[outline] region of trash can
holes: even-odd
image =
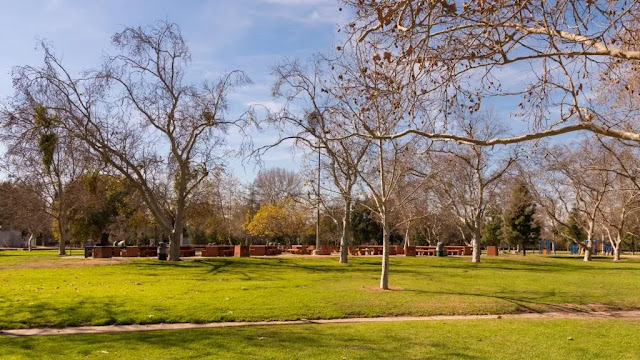
[[[167,246],[165,242],[160,242],[157,248],[157,252],[158,260],[161,260],[166,261],[167,259]]]
[[[91,251],[93,248],[93,246],[85,246],[84,249],[84,257],[87,258],[91,256]]]
[[[442,257],[446,256],[446,254],[444,250],[444,247],[443,242],[438,242],[436,245],[436,256],[438,257]]]

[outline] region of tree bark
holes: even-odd
[[[478,229],[474,229],[473,236],[471,243],[472,247],[472,263],[476,263],[480,262],[481,253],[480,244],[480,236],[481,238],[480,232]]]
[[[350,243],[351,229],[351,201],[346,199],[345,204],[343,223],[343,228],[341,240],[340,259],[340,263],[348,263],[348,247]]]
[[[64,217],[63,215],[59,215],[58,220],[59,231],[60,235],[59,246],[59,255],[66,255],[66,246],[67,236],[66,221],[62,218]]]
[[[380,288],[385,290],[389,289],[388,281],[389,267],[389,231],[386,216],[382,217],[383,237],[383,243],[382,266],[382,270],[380,284]]]
[[[615,261],[616,262],[621,260],[620,248],[619,244],[618,246],[613,247],[613,253],[614,257],[613,261]]]
[[[592,241],[589,239],[588,239],[583,249],[584,250],[584,254],[583,261],[591,261],[592,253]]]

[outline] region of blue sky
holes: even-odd
[[[0,48],[3,54],[0,58],[0,99],[12,94],[10,72],[12,67],[18,65],[40,65],[43,57],[35,49],[37,39],[44,39],[52,43],[67,67],[74,71],[97,66],[103,53],[110,50],[110,36],[125,26],[149,25],[158,20],[168,20],[180,26],[192,52],[190,75],[195,81],[201,78],[214,78],[223,72],[238,69],[246,71],[255,84],[240,91],[232,96],[232,110],[237,113],[244,111],[249,104],[258,103],[278,107],[269,94],[273,80],[270,75],[271,67],[284,57],[306,59],[315,53],[331,51],[338,40],[337,25],[344,23],[346,15],[336,0],[229,0],[199,1],[125,1],[121,0],[93,2],[74,0],[20,1],[0,0]],[[291,149],[283,148],[272,152],[264,166],[298,167],[301,161]],[[235,161],[229,164],[235,176],[249,180],[257,170],[252,166],[244,167]],[[257,143],[266,143],[276,138],[276,133],[255,134]]]

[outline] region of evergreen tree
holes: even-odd
[[[523,250],[523,255],[526,255],[526,247],[538,242],[540,235],[540,229],[535,220],[536,205],[532,199],[527,185],[523,182],[519,182],[512,191],[508,205],[503,214],[504,226],[504,236],[506,241],[513,245],[519,245]]]
[[[581,225],[582,221],[582,218],[577,208],[574,207],[570,212],[567,220],[566,225],[561,228],[561,235],[571,243],[572,242],[578,244],[582,243],[586,240],[586,236]]]
[[[502,215],[498,208],[491,208],[488,212],[488,220],[482,230],[482,235],[481,242],[486,246],[499,246],[503,238],[503,222]]]

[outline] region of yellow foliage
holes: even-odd
[[[243,228],[251,235],[255,236],[292,238],[301,235],[305,230],[307,223],[307,219],[304,212],[296,208],[294,203],[288,199],[274,204],[263,204],[252,218],[248,212]]]

